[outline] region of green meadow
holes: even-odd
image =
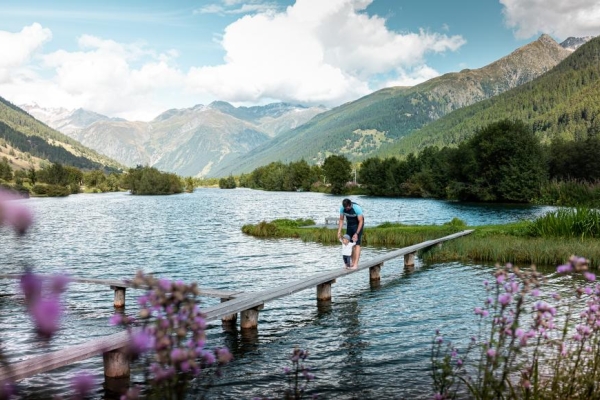
[[[427,262],[446,262],[450,261],[527,264],[544,265],[556,265],[565,263],[572,254],[587,258],[594,269],[600,262],[600,212],[594,209],[584,208],[560,209],[534,220],[497,225],[468,226],[462,221],[456,218],[441,225],[409,225],[385,223],[375,227],[366,227],[363,239],[363,246],[399,248],[444,236],[467,229],[474,229],[472,234],[446,242],[440,247],[431,248],[421,252],[420,257]],[[308,242],[316,242],[326,244],[338,244],[337,229],[316,226],[313,220],[299,220],[277,219],[243,226],[242,231],[246,234],[262,238],[296,238]]]

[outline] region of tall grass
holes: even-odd
[[[558,181],[554,180],[547,183],[540,188],[540,197],[535,199],[535,203],[548,205],[569,206],[575,207],[577,206],[600,207],[600,182],[580,182],[572,180],[570,181]]]
[[[362,243],[366,245],[397,247],[402,247],[447,235],[463,230],[465,226],[457,221],[441,226],[408,226],[397,224],[385,223],[378,227],[367,227],[364,233]],[[255,225],[248,224],[242,227],[242,232],[253,236],[265,238],[299,238],[303,240],[327,244],[338,243],[337,229],[311,227],[315,223],[311,220],[298,220],[278,219],[270,222],[263,221]]]
[[[440,247],[433,247],[421,252],[419,257],[428,262],[443,262],[450,261],[529,264],[542,265],[555,265],[564,263],[573,254],[586,254],[593,267],[600,265],[599,216],[597,211],[580,208],[578,213],[574,210],[561,210],[558,216],[552,213],[531,222],[525,221],[508,224],[471,227],[476,231],[469,235],[446,242]],[[461,220],[454,220],[442,225],[419,226],[385,223],[377,227],[366,227],[363,239],[363,246],[378,246],[390,248],[399,248],[448,235],[468,228]],[[307,242],[316,242],[326,244],[338,244],[337,229],[319,228],[304,225],[303,221],[275,220],[271,222],[264,221],[256,225],[247,225],[242,228],[243,232],[257,237],[268,238],[297,238]],[[546,227],[551,226],[565,226],[552,230]],[[551,232],[565,232],[562,234],[551,234]]]
[[[429,262],[443,262],[450,261],[504,263],[511,263],[523,265],[533,264],[538,265],[556,265],[564,263],[573,254],[587,254],[591,265],[595,267],[600,265],[600,243],[597,239],[557,238],[534,238],[503,235],[491,236],[485,235],[481,236],[476,233],[443,243],[441,248],[436,247],[421,255],[423,260]]]
[[[600,211],[588,208],[579,207],[572,209],[561,209],[538,218],[531,223],[530,230],[532,236],[541,237],[554,237],[577,238],[583,239],[600,237]]]

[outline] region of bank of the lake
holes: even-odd
[[[597,266],[600,259],[600,240],[596,237],[587,238],[551,237],[532,237],[532,221],[522,221],[504,224],[468,226],[457,218],[440,225],[409,225],[386,223],[365,229],[363,240],[363,246],[403,247],[444,236],[466,229],[474,229],[472,234],[446,243],[442,246],[422,251],[421,258],[427,262],[451,262],[455,261],[470,262],[513,263],[543,265],[556,265],[564,263],[572,255],[583,255],[590,260],[592,266]],[[337,243],[337,225],[323,226],[316,226],[312,220],[281,220],[263,221],[257,224],[244,225],[241,230],[246,234],[264,238],[297,238],[306,241],[328,244]]]

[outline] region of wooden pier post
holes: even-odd
[[[241,312],[240,321],[240,329],[256,329],[258,325],[258,321],[259,311],[263,309],[264,305],[258,306]]]
[[[115,290],[114,291],[114,307],[117,308],[121,308],[125,307],[125,297],[126,289],[125,287],[111,286],[111,289]]]
[[[317,285],[317,301],[327,301],[331,300],[331,285],[337,281],[335,279],[330,281]]]
[[[413,253],[409,253],[404,255],[404,266],[406,267],[410,267],[414,266],[415,255],[414,251]]]
[[[130,368],[129,357],[124,348],[117,349],[103,353],[104,369],[104,374],[106,378],[126,378],[130,376]]]
[[[235,325],[237,321],[237,313],[233,313],[233,314],[228,315],[221,318],[222,324],[223,325],[228,327],[232,326],[236,326]],[[221,298],[221,303],[230,300],[229,298]]]
[[[371,282],[380,280],[380,273],[383,263],[376,265],[369,268],[370,278],[370,280]]]

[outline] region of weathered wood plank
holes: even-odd
[[[10,368],[4,367],[0,368],[0,382],[9,381],[17,381],[31,376],[58,368],[95,356],[99,355],[107,351],[115,350],[123,347],[127,342],[128,334],[126,330],[115,334],[92,340],[66,348],[52,352],[39,355],[23,361],[11,364]]]
[[[356,270],[338,269],[317,274],[304,279],[300,279],[282,287],[264,290],[259,292],[240,294],[227,301],[202,310],[208,321],[217,320],[225,316],[262,306],[267,302],[334,280],[340,277],[379,265],[391,259],[429,247],[442,242],[470,234],[473,230],[466,230],[442,238],[431,240],[396,250],[379,256],[367,261],[362,262]],[[128,333],[125,331],[52,352],[33,357],[27,360],[12,364],[10,368],[4,367],[0,368],[0,382],[8,380],[16,381],[57,368],[110,351],[124,347],[128,340]],[[235,296],[237,292],[233,292]]]

